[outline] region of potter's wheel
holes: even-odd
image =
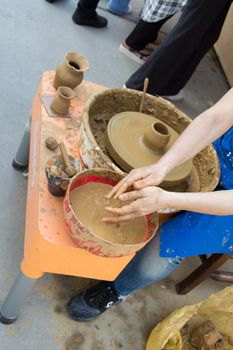
[[[106,135],[106,146],[108,151],[117,164],[124,170],[127,172],[135,168],[146,166],[157,162],[167,151],[179,136],[179,133],[163,122],[158,119],[143,113],[137,112],[130,112],[126,111],[118,114],[111,118],[108,124]],[[163,183],[163,186],[170,187],[184,181],[189,175],[192,169],[192,160],[188,160],[170,172],[166,177]]]

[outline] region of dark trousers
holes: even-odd
[[[91,15],[96,12],[95,11],[99,2],[99,0],[80,0],[78,3],[78,8],[81,14],[86,15]]]
[[[137,71],[130,77],[126,83],[126,87],[138,90],[143,90],[143,82],[147,76],[149,79],[148,93],[155,95],[175,95],[182,89],[189,79],[202,58],[218,39],[232,0],[188,0],[186,5],[178,22],[165,40],[159,47]]]
[[[142,20],[140,20],[133,30],[126,39],[125,42],[129,47],[135,50],[142,50],[150,43],[156,40],[159,31],[162,26],[171,16],[161,20],[154,23],[146,22]]]

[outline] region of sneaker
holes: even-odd
[[[96,285],[87,289],[79,294],[68,302],[67,306],[67,310],[72,319],[83,322],[88,321],[94,320],[109,308],[114,305],[119,303],[125,299],[125,297],[120,296],[119,297],[111,282],[101,282]]]
[[[93,27],[100,28],[106,27],[108,23],[107,19],[97,14],[97,12],[94,12],[93,15],[85,15],[81,14],[79,8],[77,7],[72,17],[72,18],[75,24],[82,25]]]
[[[141,51],[131,49],[125,42],[123,44],[122,42],[119,48],[120,52],[124,54],[128,57],[132,59],[134,61],[140,64],[146,63],[145,62],[149,56],[149,53],[144,51],[145,50],[139,50]]]
[[[115,15],[122,16],[131,14],[133,10],[133,8],[129,3],[128,5],[128,9],[125,11],[119,11],[118,9],[114,9],[114,8],[112,9],[108,4],[107,10],[111,13]]]
[[[183,99],[184,97],[183,90],[179,90],[181,91],[179,93],[175,95],[161,96],[163,98],[167,99],[171,101],[179,101]]]

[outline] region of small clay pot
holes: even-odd
[[[152,149],[156,151],[163,151],[167,144],[168,144],[171,135],[169,130],[165,124],[160,122],[156,122],[146,129],[144,136],[144,139],[147,145]]]
[[[58,88],[58,92],[56,96],[50,106],[51,110],[57,114],[61,115],[65,115],[68,113],[70,105],[71,100],[75,97],[74,91],[71,88],[63,86],[61,86]]]
[[[63,62],[58,67],[56,71],[54,82],[53,84],[56,89],[60,86],[67,86],[73,89],[81,83],[83,79],[83,73],[88,70],[89,66],[89,63],[86,58],[82,56],[78,53],[72,52],[68,52],[70,53],[67,53]]]

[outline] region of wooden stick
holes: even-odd
[[[75,167],[71,165],[70,159],[67,153],[65,146],[63,142],[59,143],[59,146],[63,160],[65,164],[65,172],[68,176],[69,177],[74,177],[72,176],[76,175],[77,171]]]
[[[71,166],[69,157],[66,150],[65,146],[63,142],[61,142],[60,141],[59,146],[61,153],[62,157],[66,167],[67,167]]]
[[[149,79],[147,78],[145,78],[144,83],[143,92],[140,104],[139,111],[140,112],[142,112],[144,105],[146,94],[147,89],[148,87]]]

